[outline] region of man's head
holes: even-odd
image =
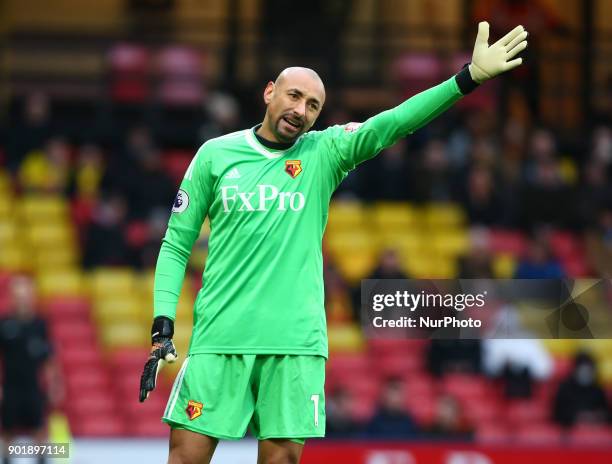
[[[10,288],[15,315],[21,319],[28,319],[36,312],[36,292],[33,280],[28,275],[16,275],[11,281]]]
[[[274,82],[269,82],[264,91],[264,98],[267,108],[262,128],[265,134],[272,137],[278,142],[288,143],[293,141],[312,127],[321,112],[325,99],[325,89],[322,81],[316,72],[309,68],[297,67],[290,67],[282,71]]]

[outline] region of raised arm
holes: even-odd
[[[383,149],[393,144],[400,138],[410,134],[428,123],[453,105],[460,98],[473,90],[481,83],[503,72],[513,69],[522,63],[522,58],[515,58],[517,54],[527,47],[527,33],[522,26],[518,26],[492,45],[488,45],[489,27],[488,22],[480,22],[471,63],[454,76],[440,84],[415,95],[394,108],[382,112],[370,118],[362,124],[351,124],[332,128],[331,149],[338,155],[340,167],[345,171],[349,171],[358,164],[373,157]]]

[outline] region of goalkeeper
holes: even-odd
[[[299,463],[305,438],[325,436],[324,373],[328,355],[321,247],[331,195],[350,170],[432,120],[484,81],[522,64],[517,54],[526,48],[527,32],[520,25],[492,45],[488,45],[489,25],[483,21],[479,26],[471,63],[453,77],[364,122],[308,132],[321,112],[325,99],[325,88],[316,72],[305,68],[287,68],[262,93],[267,109],[261,125],[207,141],[196,153],[181,184],[160,251],[155,274],[154,297],[153,347],[141,380],[140,401],[144,401],[154,387],[161,360],[172,361],[178,357],[172,342],[174,317],[188,259],[206,215],[210,221],[209,251],[202,287],[195,300],[193,330],[188,353],[177,376],[162,419],[171,426],[169,463],[209,463],[219,439],[240,439],[249,427],[259,442],[258,463]]]

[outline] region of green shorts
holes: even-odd
[[[284,438],[303,444],[305,438],[325,436],[325,400],[324,396],[325,358],[320,356],[290,355],[253,355],[197,354],[186,358],[176,378],[162,420],[174,428],[184,429],[222,439],[239,439],[244,437],[248,427],[257,439]]]

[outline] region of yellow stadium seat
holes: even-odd
[[[50,219],[66,220],[69,216],[68,211],[69,211],[68,202],[63,197],[59,196],[30,195],[22,197],[19,210],[27,221],[31,223],[39,223],[46,222]]]
[[[430,228],[434,229],[443,228],[462,227],[466,222],[465,212],[457,205],[449,203],[438,203],[436,204],[431,204],[425,208],[425,221]]]
[[[13,210],[13,201],[12,196],[10,192],[3,192],[0,188],[0,220],[7,218],[10,216]]]
[[[64,269],[74,269],[79,265],[76,253],[75,246],[66,246],[68,247],[53,248],[47,247],[36,250],[34,260],[36,264],[36,270],[43,271],[46,269],[53,270]]]
[[[329,351],[333,353],[344,352],[362,352],[365,347],[365,343],[363,335],[360,328],[355,324],[344,324],[340,325],[330,325],[328,329]]]
[[[0,166],[0,192],[4,193],[8,192],[12,190],[12,186],[11,179],[7,171],[3,169]]]
[[[612,359],[612,340],[608,339],[586,339],[577,341],[578,349],[587,351],[591,353],[599,362],[603,362],[607,359]]]
[[[377,237],[367,229],[359,229],[350,231],[330,231],[325,234],[324,243],[325,248],[334,254],[368,252],[378,252],[379,246],[377,242]]]
[[[495,277],[501,279],[508,279],[513,277],[515,272],[516,266],[517,265],[516,260],[512,255],[508,254],[496,254],[493,260],[493,272]]]
[[[28,227],[27,230],[27,234],[31,244],[35,247],[39,248],[42,247],[62,247],[75,248],[76,242],[72,229],[68,224],[52,224],[41,223],[41,224]]]
[[[5,243],[9,246],[15,241],[18,235],[17,230],[17,226],[12,218],[8,217],[0,219],[0,244],[5,244]]]
[[[19,246],[19,242],[16,242],[8,246],[0,244],[0,269],[14,272],[27,271],[32,271],[32,262],[27,255],[23,247]]]
[[[130,323],[119,323],[100,326],[102,343],[107,350],[114,350],[129,347],[150,347],[150,328],[140,324]]]
[[[564,357],[571,357],[577,352],[579,345],[578,340],[564,339],[543,339],[542,342],[546,348],[553,356]]]
[[[131,323],[136,323],[141,324],[140,309],[141,305],[139,300],[133,296],[117,297],[110,295],[106,297],[93,300],[93,315],[98,322],[105,325],[122,322]]]
[[[388,203],[376,203],[371,212],[371,219],[380,231],[384,231],[389,229],[408,230],[412,228],[417,227],[420,221],[420,216],[419,212],[415,207],[408,203],[400,202]]]
[[[342,276],[351,284],[355,284],[359,282],[359,280],[366,278],[373,270],[377,263],[377,254],[372,251],[364,251],[345,254],[340,253],[334,256],[334,261]]]
[[[358,202],[335,201],[330,204],[327,227],[327,230],[345,230],[358,229],[365,226],[367,217],[366,212],[362,204]]]
[[[45,297],[54,296],[80,296],[86,293],[86,285],[83,277],[81,273],[77,271],[61,270],[47,270],[49,271],[39,273],[37,280],[40,294]]]
[[[444,228],[436,231],[430,238],[434,249],[435,249],[439,255],[451,256],[455,257],[467,253],[470,247],[470,241],[466,230],[462,229],[448,229]]]
[[[599,376],[604,385],[608,386],[612,386],[612,359],[605,359],[598,367]]]
[[[377,239],[381,249],[382,250],[392,249],[399,253],[409,253],[418,252],[429,245],[428,236],[418,229],[407,231],[400,231],[392,229],[378,231]]]
[[[138,291],[138,286],[137,277],[135,271],[129,268],[120,268],[102,267],[93,271],[90,276],[90,279],[92,295],[99,296],[103,298],[108,295],[128,295]]]

